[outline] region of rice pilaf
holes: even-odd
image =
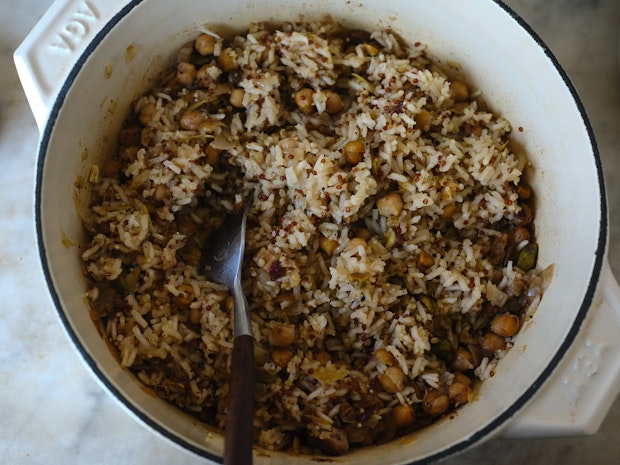
[[[92,190],[91,216],[84,222],[91,240],[82,254],[90,286],[87,296],[122,364],[158,395],[214,427],[224,428],[232,334],[232,299],[226,288],[205,279],[201,264],[201,249],[227,213],[235,209],[249,190],[256,191],[248,220],[243,286],[251,309],[256,355],[255,442],[266,449],[342,454],[354,447],[384,442],[428,425],[473,399],[472,384],[487,379],[540,299],[542,284],[536,261],[531,189],[522,178],[527,158],[511,150],[509,122],[485,109],[477,93],[458,79],[447,77],[420,42],[406,46],[390,31],[348,31],[332,22],[282,24],[277,28],[253,23],[246,34],[226,40],[207,30],[180,50],[176,67],[165,74],[153,90],[137,99],[120,135],[117,156],[91,172]]]

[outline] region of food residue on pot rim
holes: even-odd
[[[107,79],[108,79],[112,76],[113,72],[113,64],[110,62],[106,61],[105,63],[104,61],[104,74]]]
[[[136,56],[138,52],[137,46],[136,45],[132,43],[126,47],[125,54],[125,61],[128,63],[132,61]]]

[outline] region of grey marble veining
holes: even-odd
[[[204,461],[180,449],[143,427],[109,396],[93,378],[72,349],[51,307],[39,266],[33,224],[32,197],[38,133],[12,62],[13,51],[52,2],[48,0],[0,0],[0,187],[0,214],[3,219],[0,229],[0,410],[0,464],[37,464],[54,465],[131,463],[137,465],[200,464]],[[620,3],[616,0],[512,0],[505,2],[525,19],[547,44],[567,72],[581,96],[595,131],[607,182],[610,217],[610,262],[616,276],[620,276],[620,164],[620,86],[618,52],[620,33]],[[590,437],[523,439],[493,439],[444,463],[455,465],[477,464],[534,465],[620,464],[620,398],[612,407],[598,433]],[[575,217],[575,229],[581,226]]]

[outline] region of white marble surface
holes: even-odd
[[[49,300],[38,263],[33,225],[32,200],[38,133],[12,62],[12,53],[50,4],[52,0],[0,0],[0,198],[0,338],[0,464],[115,464],[124,463],[158,465],[175,463],[200,464],[204,461],[180,449],[146,429],[105,393],[76,355],[64,334]],[[509,0],[508,4],[528,22],[546,42],[569,74],[582,97],[596,132],[607,181],[611,220],[610,261],[616,276],[620,276],[620,158],[620,87],[618,53],[620,29],[620,3],[616,0]],[[446,462],[452,464],[504,464],[591,465],[620,463],[620,399],[617,399],[597,434],[585,438],[494,439]]]

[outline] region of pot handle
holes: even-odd
[[[17,71],[39,130],[42,130],[56,98],[64,82],[80,56],[97,34],[126,1],[122,0],[56,0],[13,54]]]
[[[541,388],[539,392],[509,424],[501,434],[505,437],[541,437],[587,435],[596,433],[620,390],[620,299],[620,288],[612,273],[609,263],[605,260],[600,279],[593,303],[579,334],[554,374]]]

